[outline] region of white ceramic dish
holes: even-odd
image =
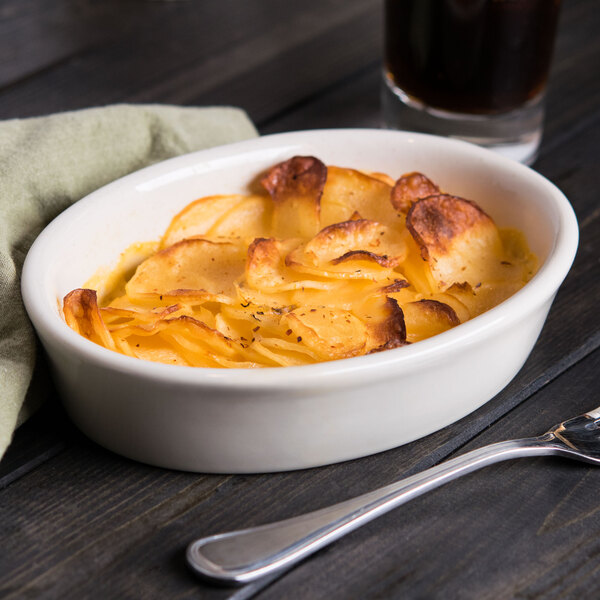
[[[433,432],[469,414],[497,394],[518,372],[536,341],[552,301],[573,260],[578,242],[578,226],[569,202],[554,185],[527,167],[466,143],[424,135],[380,130],[330,130],[280,134],[190,154],[149,167],[100,189],[65,211],[45,229],[31,248],[23,270],[22,291],[27,311],[46,349],[66,409],[77,426],[92,439],[115,452],[154,465],[201,472],[262,472],[306,468],[359,457],[401,445]],[[330,164],[387,172],[395,177],[413,170],[422,171],[449,192],[477,201],[502,226],[515,226],[524,231],[542,266],[537,274],[523,289],[496,308],[452,330],[417,344],[366,356],[308,366],[251,370],[198,369],[151,363],[123,356],[91,343],[68,328],[60,316],[59,303],[67,292],[82,285],[100,266],[111,266],[130,243],[158,238],[174,214],[193,199],[207,194],[241,192],[264,169],[291,156],[311,154]]]

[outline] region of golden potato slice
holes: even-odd
[[[111,334],[123,328],[132,325],[144,325],[171,316],[175,316],[178,312],[182,312],[182,307],[178,304],[174,304],[170,306],[160,306],[149,308],[142,308],[138,309],[134,308],[122,308],[112,305],[106,307],[100,308],[100,314]]]
[[[266,292],[278,292],[306,288],[327,289],[331,287],[329,283],[322,281],[300,279],[286,266],[286,255],[300,243],[297,239],[282,240],[258,238],[252,242],[248,248],[245,272],[245,282],[249,287]]]
[[[120,310],[129,311],[137,311],[141,313],[148,311],[167,307],[178,301],[165,297],[161,301],[161,296],[156,294],[149,294],[138,298],[132,298],[126,295],[120,296],[114,299],[107,305],[101,308],[101,313],[106,315],[105,311],[109,313]]]
[[[365,299],[371,296],[383,285],[392,280],[385,279],[374,282],[371,278],[367,279],[333,278],[330,281],[330,288],[325,290],[319,290],[306,288],[294,291],[291,298],[291,304],[295,306],[317,306],[347,310],[351,310],[356,304],[360,304]]]
[[[402,234],[408,250],[407,257],[401,266],[402,272],[413,288],[419,293],[425,296],[428,296],[434,293],[439,293],[439,287],[432,274],[431,270],[427,261],[422,258],[420,248],[408,230],[406,228]]]
[[[121,352],[135,357],[139,359],[168,364],[183,366],[214,366],[208,362],[201,362],[197,359],[193,362],[189,361],[165,339],[159,336],[138,336],[132,335],[122,342],[119,348]]]
[[[246,341],[250,340],[254,337],[271,337],[277,335],[281,328],[280,323],[282,315],[291,310],[291,308],[284,309],[272,308],[268,306],[250,305],[240,305],[236,306],[225,306],[222,310],[222,315],[235,330],[241,333],[240,338],[245,337]]]
[[[518,281],[525,283],[529,281],[538,269],[538,259],[529,249],[525,235],[521,232],[512,228],[500,228],[499,232],[502,242],[505,254],[505,259],[502,263],[501,275],[503,279]]]
[[[292,270],[305,276],[328,279],[362,280],[373,281],[390,279],[390,274],[394,272],[389,267],[383,266],[374,257],[365,252],[357,252],[346,256],[336,263],[330,262],[319,265],[314,265],[314,257],[304,252],[304,245],[289,253],[286,258],[286,265]]]
[[[322,359],[331,360],[354,356],[364,353],[367,339],[367,333],[366,326],[349,311],[319,307],[307,307],[296,309],[282,316],[282,327],[289,327],[291,335],[296,338],[297,342],[305,345]]]
[[[289,342],[278,338],[265,338],[260,341],[257,341],[252,344],[252,349],[264,357],[272,361],[278,366],[296,366],[318,362],[318,357],[308,348],[301,344]]]
[[[315,235],[320,229],[320,203],[327,176],[327,168],[319,159],[308,156],[296,156],[288,160],[278,164],[271,168],[261,182],[272,198],[273,204],[273,233],[276,237],[285,238],[309,238]]]
[[[245,316],[238,314],[229,315],[224,312],[217,314],[215,328],[226,337],[238,341],[243,348],[247,348],[255,341],[261,339],[263,335],[271,336],[276,335],[280,328],[279,324],[280,316],[277,317],[277,323],[272,327],[267,323],[257,321],[251,318],[251,314],[247,312]]]
[[[416,200],[440,193],[439,187],[424,175],[418,172],[412,172],[402,176],[396,181],[392,190],[390,199],[393,207],[397,210],[406,213]]]
[[[243,305],[266,306],[281,309],[293,304],[293,296],[294,290],[285,289],[280,291],[270,289],[266,290],[257,289],[250,287],[244,280],[236,283],[237,298],[239,303]]]
[[[291,307],[313,305],[350,310],[355,303],[372,294],[380,287],[393,280],[384,279],[377,281],[370,279],[351,279],[333,278],[325,282],[308,280],[308,286],[289,290],[279,291],[259,290],[251,288],[243,281],[237,284],[238,297],[241,305],[258,306],[267,306],[274,310],[287,310]]]
[[[233,360],[238,353],[241,345],[238,341],[229,339],[217,330],[194,318],[189,316],[179,316],[181,317],[164,319],[157,323],[157,330],[171,337],[178,344],[182,347],[195,351],[199,348],[203,347]]]
[[[84,288],[97,290],[97,300],[99,307],[109,303],[114,299],[124,294],[125,290],[125,284],[133,274],[138,265],[154,253],[159,249],[159,241],[151,242],[139,242],[132,244],[122,252],[116,264],[111,267],[102,267],[84,284]]]
[[[307,362],[317,361],[318,359],[317,355],[305,345],[299,344],[294,340],[293,341],[289,341],[279,338],[272,337],[270,338],[261,338],[260,343],[264,346],[281,352],[287,354],[302,354],[306,363],[308,356],[311,360]]]
[[[221,237],[232,238],[252,239],[269,235],[270,227],[272,203],[266,196],[253,195],[245,197],[244,201],[237,204],[218,219],[210,228],[207,233],[212,239]]]
[[[161,240],[161,248],[165,248],[187,238],[205,236],[217,221],[237,206],[245,202],[247,197],[240,194],[234,195],[217,195],[200,198],[189,204],[173,218]]]
[[[448,304],[430,299],[423,299],[419,301],[407,303],[402,306],[406,327],[406,336],[408,341],[413,342],[419,341],[441,333],[454,327],[461,323],[455,311]]]
[[[327,179],[321,200],[321,227],[349,220],[355,212],[368,219],[393,227],[400,227],[404,224],[403,216],[399,217],[398,213],[390,203],[391,186],[386,182],[356,170],[330,166],[327,173]]]
[[[258,357],[256,352],[252,353],[253,360],[239,361],[235,361],[216,355],[211,355],[211,358],[217,363],[219,367],[230,368],[263,368],[271,366],[278,366],[272,364],[268,361],[263,360],[263,357]]]
[[[459,284],[455,284],[446,290],[446,294],[451,296],[462,303],[468,310],[472,318],[496,306],[521,289],[523,285],[520,281],[512,280],[496,281],[485,282],[473,288],[467,283]]]
[[[411,206],[406,219],[406,226],[419,247],[422,259],[426,261],[439,290],[443,291],[455,283],[467,282],[473,286],[485,280],[496,279],[502,259],[502,243],[497,229],[491,218],[473,202],[458,197],[443,194],[420,199]]]
[[[115,335],[122,339],[127,340],[132,351],[137,354],[148,349],[155,351],[165,351],[169,363],[172,351],[184,358],[186,362],[193,365],[200,362],[204,364],[213,353],[234,360],[239,357],[241,345],[239,341],[230,339],[217,330],[190,316],[184,315],[179,317],[158,319],[154,322],[141,325],[127,325],[120,328]],[[131,344],[133,340],[137,340],[135,344]]]
[[[95,290],[78,288],[70,292],[64,297],[63,304],[63,312],[66,322],[73,330],[95,343],[106,347],[115,351],[115,345],[111,336],[100,314],[97,302],[97,295]]]
[[[183,295],[192,296],[196,290],[207,300],[212,296],[235,298],[234,281],[244,273],[245,263],[245,247],[228,242],[217,242],[201,239],[185,239],[157,253],[139,265],[134,275],[126,285],[127,296],[134,297],[146,294],[168,294],[174,297]]]

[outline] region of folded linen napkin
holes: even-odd
[[[184,153],[254,137],[258,133],[242,109],[228,107],[213,107],[203,108],[156,105],[133,105],[121,104],[25,119],[17,119],[0,122],[0,459],[10,441],[15,428],[32,413],[40,402],[40,390],[30,389],[37,354],[35,336],[22,304],[20,292],[20,274],[25,256],[31,244],[47,223],[67,207],[100,186],[152,163]]]

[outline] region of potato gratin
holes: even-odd
[[[73,291],[64,298],[64,317],[70,328],[103,347],[134,357],[176,365],[246,368],[299,365],[351,357],[404,346],[445,331],[493,307],[521,288],[533,276],[536,262],[520,232],[498,229],[490,217],[472,201],[447,194],[421,173],[408,173],[396,181],[386,175],[330,166],[313,157],[295,157],[272,167],[261,180],[262,191],[252,195],[219,195],[197,199],[174,217],[160,242],[138,245],[126,252],[118,268],[101,281]],[[125,266],[134,259],[136,270]]]

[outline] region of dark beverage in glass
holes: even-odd
[[[385,79],[388,91],[407,107],[427,114],[411,116],[407,113],[401,116],[411,128],[411,117],[415,124],[413,128],[460,137],[494,145],[495,138],[518,139],[521,135],[519,129],[527,135],[537,128],[541,137],[541,116],[543,112],[543,97],[549,72],[561,0],[385,0],[385,26],[384,45]],[[525,121],[511,119],[500,128],[488,126],[496,117],[523,110],[527,113]],[[453,126],[427,122],[426,115],[453,120]],[[465,136],[460,131],[461,115],[465,115]],[[486,123],[488,127],[480,127],[480,136],[474,123]]]

